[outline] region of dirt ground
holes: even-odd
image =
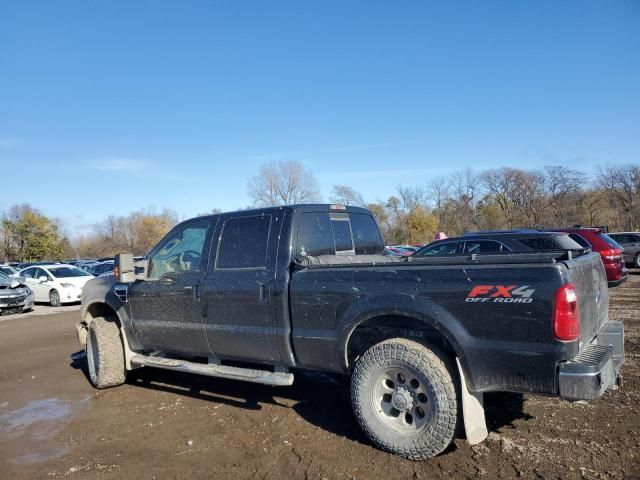
[[[499,393],[485,396],[490,438],[473,448],[460,438],[443,454],[431,461],[413,462],[378,451],[370,445],[353,420],[345,384],[331,377],[314,375],[297,376],[293,388],[276,388],[148,369],[134,372],[123,387],[97,392],[86,379],[86,362],[76,342],[74,328],[78,311],[0,321],[0,479],[64,478],[75,479],[125,478],[130,479],[269,478],[351,479],[402,478],[430,479],[445,478],[516,478],[563,479],[640,478],[640,272],[634,272],[626,284],[611,290],[611,318],[624,320],[626,331],[626,358],[623,387],[592,403],[571,403],[553,398]]]

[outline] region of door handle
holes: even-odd
[[[193,297],[194,299],[198,299],[199,297],[199,285],[195,284],[196,285],[188,285],[183,287],[184,290],[186,291],[190,291],[193,293]]]
[[[263,304],[267,303],[270,292],[270,282],[260,282],[258,283],[259,287],[259,303]]]

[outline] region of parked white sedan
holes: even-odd
[[[34,293],[36,302],[48,302],[53,306],[58,306],[64,303],[68,303],[77,302],[81,300],[82,289],[87,281],[95,277],[83,270],[74,266],[65,264],[52,264],[50,265],[39,265],[29,267],[20,271],[19,276],[24,277],[28,286]]]

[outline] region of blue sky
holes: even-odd
[[[418,184],[456,169],[507,166],[535,168],[554,163],[590,171],[598,164],[640,162],[640,2],[636,1],[406,1],[264,2],[232,1],[51,1],[0,0],[0,169],[2,176],[0,211],[25,200],[62,221],[74,235],[110,214],[124,214],[142,208],[171,208],[185,218],[213,208],[230,209],[248,206],[247,181],[266,161],[299,160],[315,173],[326,198],[334,184],[349,184],[371,201],[389,197],[397,184]]]

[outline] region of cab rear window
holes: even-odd
[[[376,224],[372,217],[366,214],[348,213],[306,212],[301,215],[299,220],[298,235],[296,254],[304,256],[339,255],[357,255],[380,254],[384,251],[383,241]]]

